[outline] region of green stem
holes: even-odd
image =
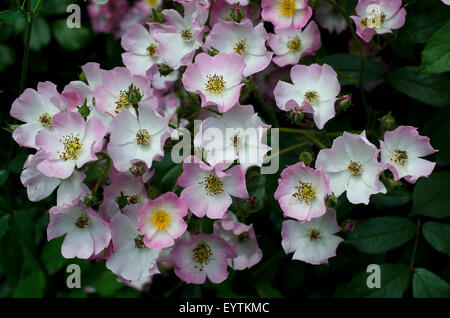
[[[27,71],[28,71],[29,57],[30,46],[31,42],[32,28],[33,23],[34,15],[31,9],[31,0],[29,0],[28,3],[28,11],[30,15],[30,19],[28,23],[28,28],[27,33],[26,44],[23,58],[22,63],[22,67],[20,85],[20,94],[24,91],[26,83]]]
[[[112,161],[109,157],[105,159],[107,160],[107,161],[104,166],[100,176],[92,190],[92,194],[96,195],[99,186],[101,182],[109,172],[110,169],[112,164]]]
[[[211,0],[210,6],[208,14],[207,20],[205,24],[206,25],[208,26],[211,31],[212,28],[210,24],[210,20],[212,9],[213,8],[214,0]]]
[[[277,156],[279,156],[286,153],[309,144],[308,142],[304,142],[297,144],[283,149],[276,153],[271,155],[269,158],[271,159]]]
[[[357,35],[353,27],[353,23],[351,19],[347,16],[343,8],[339,5],[333,0],[327,0],[329,3],[342,13],[351,32],[353,38],[357,46],[359,52],[360,58],[360,64],[359,85],[361,96],[362,102],[366,113],[367,121],[371,128],[372,116],[372,111],[368,105],[366,97],[363,82],[364,84],[364,77],[365,59],[363,51]]]
[[[416,232],[415,241],[411,258],[410,265],[410,270],[413,271],[414,271],[414,267],[415,259],[416,256],[419,239],[421,226],[421,222],[419,217],[417,217],[417,221]]]
[[[295,133],[300,134],[304,136],[312,142],[318,147],[322,149],[328,148],[321,142],[321,141],[314,136],[312,135],[317,133],[322,134],[321,132],[313,132],[299,129],[287,128],[279,128],[280,132],[293,133]]]

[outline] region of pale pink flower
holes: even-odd
[[[357,16],[349,16],[355,22],[356,28],[356,32],[366,43],[370,42],[375,34],[381,34],[392,33],[392,29],[399,29],[404,25],[405,21],[406,11],[402,5],[402,0],[359,0],[355,9]]]
[[[214,222],[214,233],[222,238],[226,241],[233,244],[236,248],[237,256],[229,260],[229,266],[236,270],[242,270],[250,268],[260,262],[263,255],[261,250],[258,245],[253,225],[246,225],[239,222],[234,214],[230,211],[228,211],[224,219]]]
[[[392,131],[387,131],[384,136],[384,142],[380,140],[381,156],[381,162],[394,174],[394,180],[397,181],[402,178],[411,183],[415,183],[419,177],[428,177],[435,167],[436,163],[420,158],[431,154],[437,152],[431,145],[428,137],[419,135],[417,128],[410,126],[400,126]]]
[[[182,239],[178,240],[170,254],[175,264],[175,274],[182,280],[188,283],[199,284],[203,284],[208,276],[210,281],[217,284],[223,282],[228,276],[227,268],[229,260],[237,256],[236,249],[234,246],[216,235],[200,234],[192,236],[190,240]]]
[[[335,116],[335,102],[340,91],[340,86],[336,73],[331,66],[325,64],[323,65],[313,64],[308,66],[304,65],[296,65],[291,68],[291,77],[293,84],[288,83],[280,80],[274,90],[274,94],[277,106],[281,109],[286,111],[291,110],[300,110],[306,113],[312,113],[314,121],[318,128],[322,129],[327,121]]]
[[[345,30],[347,28],[347,24],[345,19],[342,13],[333,6],[326,1],[322,1],[322,3],[315,11],[315,16],[316,20],[321,27],[327,29],[331,33],[335,32],[338,34]]]
[[[322,216],[326,211],[326,198],[329,192],[329,181],[321,169],[316,170],[306,166],[302,161],[296,164],[287,167],[281,172],[281,177],[278,181],[278,187],[274,195],[275,199],[278,200],[285,217],[291,217],[303,222]]]
[[[254,27],[250,19],[245,19],[239,23],[231,21],[221,21],[215,24],[205,41],[204,50],[207,51],[213,48],[220,52],[240,54],[243,58],[246,65],[242,74],[246,77],[261,71],[267,67],[271,60],[273,53],[267,51],[265,44],[268,37],[267,33],[262,22]]]
[[[347,191],[347,197],[350,202],[354,204],[364,203],[368,205],[370,195],[378,193],[386,193],[386,188],[379,179],[379,175],[384,169],[383,165],[378,162],[378,156],[379,150],[371,143],[367,139],[364,130],[360,135],[344,132],[343,136],[334,139],[333,144],[331,149],[322,149],[318,155],[315,164],[316,168],[322,168],[330,183],[330,190],[335,196],[339,196],[345,191]]]
[[[144,243],[144,235],[137,230],[138,226],[138,209],[134,208],[129,208],[128,206],[124,208],[124,213],[118,213],[113,217],[110,225],[113,247],[113,251],[106,261],[106,267],[124,279],[130,281],[142,280],[149,277],[153,274],[158,272],[156,263],[160,253],[160,251],[148,248]]]
[[[320,32],[315,22],[311,21],[303,30],[296,28],[292,26],[286,29],[279,30],[275,30],[275,34],[269,34],[268,44],[271,48],[275,55],[273,62],[281,67],[291,64],[296,65],[304,55],[313,55],[321,46]]]
[[[104,138],[106,132],[104,126],[97,117],[93,117],[86,122],[80,114],[76,112],[67,112],[54,115],[51,122],[55,130],[51,131],[44,130],[39,132],[36,137],[36,144],[45,153],[45,159],[37,165],[37,169],[46,176],[64,179],[68,178],[73,172],[76,167],[80,168],[86,163],[97,159],[95,154],[103,148]]]
[[[244,85],[242,82],[245,65],[244,59],[239,54],[233,53],[220,53],[213,57],[205,53],[201,53],[196,56],[195,63],[189,66],[183,74],[182,80],[185,90],[199,94],[201,98],[201,106],[204,107],[211,105],[217,105],[219,112],[223,113],[235,106],[239,99],[241,87]]]
[[[168,125],[168,119],[163,118],[156,113],[153,109],[145,106],[139,106],[139,117],[137,118],[127,111],[120,112],[114,119],[111,124],[111,132],[110,141],[107,148],[110,156],[116,169],[121,172],[127,171],[132,163],[142,161],[150,168],[154,159],[164,154],[163,148],[166,140],[170,137],[170,131]]]
[[[173,246],[175,239],[179,238],[187,230],[187,225],[183,218],[187,215],[188,209],[187,205],[182,199],[178,198],[176,194],[172,192],[167,192],[154,200],[150,200],[141,206],[139,211],[140,215],[138,220],[139,224],[138,230],[144,234],[144,244],[150,248],[158,250]]]
[[[61,250],[62,256],[66,258],[76,258],[87,259],[101,252],[109,245],[111,238],[111,233],[107,223],[102,218],[100,215],[90,208],[86,208],[82,201],[78,201],[74,206],[68,205],[60,207],[57,206],[50,209],[50,222],[48,226],[47,233],[48,240],[65,235]]]
[[[294,27],[299,29],[305,26],[311,17],[312,15],[312,9],[308,5],[306,0],[262,0],[261,7],[262,5],[262,11],[261,15],[263,20],[271,22],[274,25],[275,29],[285,29],[293,25]]]
[[[11,117],[15,118],[26,123],[13,130],[13,138],[20,146],[38,149],[35,140],[37,133],[41,131],[54,131],[52,124],[52,116],[63,111],[69,106],[69,101],[63,96],[58,93],[56,85],[50,82],[39,82],[36,90],[28,88],[13,102],[10,113]]]
[[[245,175],[241,166],[235,166],[224,171],[223,170],[229,167],[229,164],[218,164],[213,167],[202,162],[196,163],[194,157],[190,156],[183,162],[183,172],[179,178],[177,184],[184,188],[181,193],[181,198],[187,203],[190,210],[198,217],[202,217],[206,215],[208,218],[217,219],[223,218],[232,202],[231,196],[242,198],[248,198],[248,193],[246,187]]]
[[[344,241],[340,236],[333,235],[341,230],[337,224],[336,219],[336,212],[332,209],[328,209],[326,213],[320,217],[312,219],[311,221],[304,223],[298,221],[290,220],[283,221],[281,234],[282,236],[282,244],[284,251],[288,254],[294,252],[293,259],[316,265],[323,264],[328,264],[328,259],[332,257],[336,256],[336,250],[339,244]]]
[[[121,21],[128,10],[128,0],[113,0],[101,5],[100,4],[90,3],[87,8],[91,21],[94,32],[99,33],[113,33],[118,27]]]

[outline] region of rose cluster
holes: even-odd
[[[262,121],[251,105],[240,105],[246,90],[258,90],[251,79],[253,75],[268,69],[272,61],[279,68],[290,65],[290,82],[278,81],[272,91],[278,110],[305,115],[320,131],[336,114],[336,105],[347,97],[340,95],[341,89],[336,72],[327,64],[299,65],[300,58],[313,54],[322,47],[319,28],[312,18],[313,10],[306,0],[288,0],[236,1],[178,0],[176,4],[160,11],[163,1],[137,1],[132,9],[125,0],[99,5],[91,4],[89,10],[95,31],[118,32],[121,37],[123,67],[105,70],[93,61],[84,65],[80,80],[69,82],[60,93],[54,83],[40,82],[36,89],[27,88],[12,105],[11,116],[23,122],[13,133],[14,140],[21,146],[35,149],[26,162],[20,178],[32,202],[44,199],[56,190],[57,204],[49,210],[48,240],[65,235],[61,251],[63,257],[90,260],[106,259],[106,266],[124,281],[135,284],[143,283],[159,272],[158,264],[172,264],[176,275],[184,282],[202,284],[207,277],[216,284],[228,278],[228,265],[235,270],[244,270],[257,264],[262,258],[253,225],[248,223],[231,204],[237,199],[250,199],[246,184],[246,173],[250,167],[261,168],[271,148],[264,140],[271,127]],[[379,149],[367,139],[364,131],[359,134],[345,132],[334,140],[330,149],[320,149],[314,168],[302,162],[284,168],[274,196],[288,220],[282,224],[282,246],[286,253],[294,252],[293,258],[312,264],[322,264],[335,255],[337,246],[342,242],[334,210],[327,206],[327,198],[340,196],[344,191],[351,204],[368,203],[372,194],[387,192],[380,176],[386,168],[391,171],[395,182],[403,179],[411,183],[431,173],[436,164],[421,158],[435,152],[427,137],[420,136],[415,127],[401,126],[385,133]],[[368,43],[375,34],[389,33],[403,25],[406,13],[400,0],[360,0],[353,18],[359,36]],[[184,156],[173,191],[155,194],[151,191],[155,162],[161,162],[173,139],[185,137],[195,119],[202,119],[200,129],[194,130],[193,147],[201,152]],[[315,11],[317,22],[329,31],[342,32],[347,26],[344,18],[336,13],[327,1]],[[219,132],[225,139],[220,144],[205,137],[207,131]],[[213,233],[203,233],[201,226],[204,219],[213,219]],[[186,112],[186,100],[198,104],[199,112]],[[95,180],[86,181],[86,171],[99,171]],[[264,22],[273,25],[273,33],[267,32]],[[144,23],[147,17],[156,15],[155,19]],[[248,131],[256,132],[248,138]]]

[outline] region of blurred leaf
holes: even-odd
[[[370,200],[379,210],[383,210],[387,208],[392,208],[404,205],[411,201],[412,197],[411,193],[405,188],[397,188],[387,192],[386,194],[381,194],[381,193],[371,196]]]
[[[25,18],[24,14],[21,12],[20,11],[4,10],[5,11],[0,11],[0,20],[12,20],[21,19]]]
[[[162,192],[171,191],[171,190],[173,186],[176,182],[178,177],[181,172],[181,166],[177,165],[175,165],[163,176],[161,180],[161,184]]]
[[[37,259],[37,251],[35,241],[35,234],[34,223],[32,218],[27,212],[21,211],[16,211],[13,215],[14,229],[19,235],[19,242],[22,248],[25,261],[24,266],[32,270],[41,268]]]
[[[262,281],[255,281],[254,283],[254,287],[255,287],[259,297],[266,298],[282,298],[283,296],[281,292],[277,289],[270,283]]]
[[[32,29],[32,33],[30,45],[30,49],[34,51],[38,51],[50,44],[51,38],[51,33],[50,28],[46,20],[42,16],[38,16],[34,18]],[[24,38],[27,36],[24,34]]]
[[[11,65],[13,65],[15,61],[15,54],[14,50],[9,47],[4,45],[0,45],[0,56],[2,57],[0,60],[0,72],[2,72],[8,67]]]
[[[45,286],[45,278],[42,272],[39,271],[28,276],[23,280],[20,283],[14,291],[13,298],[41,298],[44,296]]]
[[[27,154],[22,154],[18,156],[14,158],[13,158],[9,164],[8,168],[12,173],[17,174],[21,174],[25,162],[28,156]]]
[[[356,55],[342,53],[340,54],[328,55],[322,59],[322,62],[331,65],[336,72],[337,72],[339,81],[342,86],[347,85],[354,84],[359,82],[360,64],[360,57]],[[364,82],[370,82],[381,79],[383,78],[384,74],[383,68],[377,63],[371,60],[366,60],[364,70]]]
[[[3,270],[9,275],[6,275],[6,281],[8,285],[12,288],[16,286],[19,282],[22,268],[23,260],[23,255],[21,247],[19,243],[19,235],[14,231],[10,228],[7,233],[0,242],[0,260]]]
[[[98,294],[102,297],[112,297],[116,291],[123,287],[125,284],[117,282],[117,276],[106,268],[105,261],[101,261],[96,263],[91,266],[87,272],[82,270],[82,280],[84,280],[83,285],[86,286],[93,287]]]
[[[81,49],[88,45],[93,38],[91,31],[87,27],[75,28],[71,29],[67,27],[65,18],[54,22],[52,26],[53,32],[57,41],[61,47],[69,51],[76,51]]]
[[[280,265],[281,261],[285,256],[284,252],[278,251],[267,260],[263,263],[259,263],[251,274],[256,280],[261,281],[272,282],[277,272]]]
[[[380,267],[380,288],[368,288],[367,283],[367,279],[372,274],[365,271],[356,275],[347,286],[343,286],[340,290],[336,291],[334,297],[348,297],[355,298],[359,297],[372,298],[401,298],[404,294],[408,287],[411,279],[411,272],[408,267],[402,264],[382,264]]]
[[[386,216],[384,217],[378,217],[357,223],[354,231],[350,233],[347,242],[351,244],[362,252],[369,253],[382,253],[396,248],[406,243],[413,238],[417,226],[407,218],[392,216]]]
[[[40,12],[45,15],[50,15],[65,14],[68,6],[74,3],[74,1],[72,0],[46,0]]]
[[[47,271],[50,275],[60,271],[62,267],[70,261],[66,259],[61,255],[61,248],[64,237],[60,237],[51,240],[45,244],[44,248],[43,248],[41,257],[43,262],[46,267]]]
[[[9,221],[10,215],[7,214],[0,217],[0,239],[4,236],[9,227]]]
[[[433,74],[420,73],[418,67],[408,66],[391,71],[388,75],[388,81],[395,89],[404,94],[425,104],[437,107],[446,107],[450,105],[450,90],[447,88],[450,87],[450,80],[442,74],[435,75]]]
[[[426,269],[422,268],[416,268],[413,277],[413,296],[416,298],[450,298],[450,285],[439,277]]]
[[[445,253],[450,256],[450,225],[434,222],[426,222],[422,228],[423,234],[428,243],[433,246],[436,250],[440,252]]]
[[[422,53],[422,66],[425,71],[432,73],[441,73],[445,72],[450,71],[450,21],[439,30],[435,33],[427,43],[423,52]]]
[[[6,169],[2,169],[1,171],[0,169],[0,187],[2,187],[4,185],[8,178],[9,172],[10,171]]]
[[[420,179],[415,186],[413,192],[413,201],[412,214],[418,215],[418,214],[440,219],[450,217],[450,202],[448,199],[450,195],[450,171],[445,171],[443,172],[437,172],[432,174],[427,178]]]

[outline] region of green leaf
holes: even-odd
[[[25,162],[28,156],[29,155],[23,154],[12,159],[10,163],[9,164],[8,168],[12,173],[17,174],[21,174]]]
[[[0,259],[1,265],[3,269],[9,275],[6,275],[6,282],[11,288],[15,287],[18,283],[20,279],[21,270],[23,265],[23,255],[21,247],[19,243],[19,234],[12,230],[10,224],[10,228],[7,233],[0,242]]]
[[[68,260],[61,256],[61,247],[64,237],[60,237],[51,240],[45,244],[43,249],[41,258],[46,267],[49,274],[52,275],[62,269],[64,265],[68,263]]]
[[[336,296],[339,297],[350,297],[354,298],[358,297],[373,298],[401,298],[404,294],[408,287],[411,279],[411,272],[408,267],[402,264],[382,264],[380,267],[380,288],[369,288],[367,285],[367,280],[371,273],[365,271],[354,276],[350,283],[342,288]]]
[[[75,3],[74,2],[73,0],[46,0],[43,6],[42,5],[41,13],[45,15],[49,15],[66,14],[67,7],[71,4]]]
[[[392,208],[404,205],[410,202],[412,198],[411,193],[405,188],[399,188],[388,191],[386,194],[378,194],[371,196],[371,202],[375,204],[378,210],[383,210],[387,208]]]
[[[422,66],[425,71],[432,73],[441,73],[445,72],[450,71],[450,22],[445,25],[437,32],[434,34],[426,45],[424,50],[422,53]]]
[[[267,282],[262,281],[255,281],[254,286],[256,290],[259,297],[264,298],[282,298],[283,294],[271,284]]]
[[[34,51],[38,51],[45,47],[49,45],[51,40],[51,33],[50,28],[46,20],[41,16],[37,16],[33,21],[31,41],[30,44],[30,49]],[[26,36],[24,33],[24,38]]]
[[[419,179],[413,190],[413,201],[412,214],[417,215],[423,215],[439,219],[450,217],[450,200],[448,199],[450,195],[450,171],[446,171],[442,172],[437,172],[432,174],[427,178]]]
[[[450,285],[439,277],[426,269],[422,268],[416,268],[413,277],[413,296],[416,298],[446,298],[450,297]]]
[[[447,88],[450,87],[450,80],[442,74],[434,75],[435,74],[420,73],[418,67],[408,66],[391,71],[388,75],[388,81],[390,85],[400,92],[414,99],[426,104],[437,107],[446,107],[450,105],[450,90]]]
[[[0,239],[4,236],[9,227],[9,221],[10,215],[6,214],[8,215],[2,215],[4,216],[0,217]]]
[[[44,296],[45,286],[45,278],[42,272],[39,271],[28,276],[23,280],[20,283],[15,290],[13,296],[15,298],[41,298]]]
[[[7,181],[9,174],[9,170],[5,169],[1,169],[3,170],[0,170],[0,187],[2,187],[5,183]]]
[[[54,22],[52,26],[53,32],[57,41],[62,48],[69,51],[75,51],[79,50],[83,48],[89,44],[93,37],[91,32],[87,27],[75,28],[71,29],[67,27],[65,18]]]
[[[5,11],[0,11],[0,20],[14,20],[21,19],[25,18],[24,14],[21,12],[20,11],[4,10]]]
[[[414,235],[416,229],[416,225],[408,219],[403,217],[389,216],[377,217],[358,223],[354,230],[348,237],[347,242],[353,245],[362,252],[369,253],[383,253],[396,248],[408,242]]]
[[[450,256],[450,225],[434,222],[426,222],[422,228],[423,234],[425,238],[436,250],[440,252],[445,253]]]
[[[322,59],[322,62],[331,65],[336,72],[337,72],[339,81],[342,86],[347,85],[354,84],[359,82],[360,64],[360,57],[356,55],[343,53],[341,54],[337,54],[326,56]],[[366,60],[364,70],[364,81],[365,83],[374,81],[383,78],[384,72],[380,64],[370,60]]]
[[[0,60],[0,72],[4,71],[6,68],[14,64],[15,58],[15,54],[14,50],[7,46],[3,45],[0,44],[0,56],[2,57]]]

